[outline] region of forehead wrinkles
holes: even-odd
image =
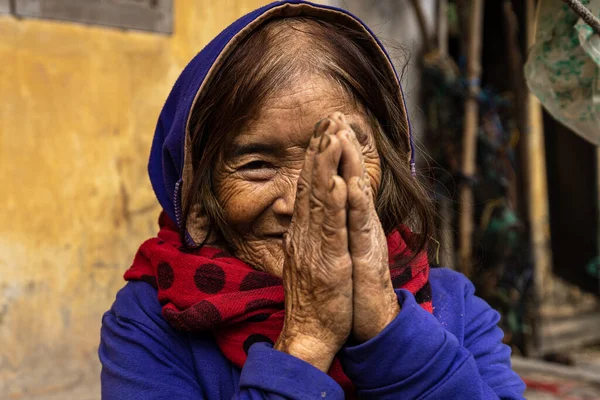
[[[286,88],[273,92],[269,97],[265,99],[258,115],[259,119],[267,114],[272,112],[292,110],[298,112],[302,115],[310,114],[314,110],[320,110],[325,111],[342,108],[346,109],[351,102],[348,95],[338,85],[322,76],[314,74],[306,75],[298,78]]]
[[[279,90],[266,98],[254,118],[250,119],[234,138],[233,142],[234,146],[243,142],[254,142],[259,141],[261,136],[275,140],[288,138],[293,139],[290,144],[301,145],[307,145],[314,126],[318,119],[323,118],[335,111],[341,111],[347,113],[356,112],[344,92],[333,83],[320,76],[312,76],[298,81],[297,85],[285,90]]]

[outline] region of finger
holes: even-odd
[[[339,123],[339,128],[337,134],[340,139],[343,143],[343,150],[340,171],[341,176],[348,182],[354,176],[366,178],[366,171],[362,151],[362,147],[357,137],[356,133],[342,112],[336,112],[332,114],[331,119]]]
[[[354,177],[364,178],[365,172],[364,163],[361,148],[357,146],[358,142],[354,143],[352,137],[354,135],[351,129],[346,129],[338,131],[337,135],[340,139],[342,150],[342,154],[340,162],[339,173],[344,179],[347,183]]]
[[[372,222],[371,204],[372,200],[365,182],[363,178],[353,177],[348,184],[348,238],[350,254],[354,257],[363,257],[368,255],[372,251],[371,247],[373,231],[375,226]]]
[[[364,180],[367,187],[367,193],[371,196],[371,200],[374,200],[373,181],[367,171],[365,160],[363,152],[364,146],[359,139],[357,132],[358,126],[353,127],[349,124],[350,128],[348,130],[347,135],[353,146],[356,150],[356,155],[360,161],[353,159],[344,163],[350,171],[346,173],[347,176],[346,181],[348,182],[352,176],[361,176]],[[361,172],[358,171],[359,168],[357,164],[359,161],[360,163]],[[349,154],[349,150],[348,152],[345,154]]]
[[[335,258],[342,256],[348,252],[348,243],[346,209],[348,190],[345,182],[339,175],[333,175],[328,182],[328,192],[324,199],[324,214],[322,226],[322,241],[321,250],[323,255]]]
[[[305,156],[304,164],[298,180],[296,195],[295,210],[293,220],[301,225],[308,223],[309,209],[309,195],[312,182],[312,175],[315,155],[317,154],[318,147],[323,135],[330,131],[336,130],[337,123],[327,118],[317,122]]]
[[[309,225],[315,229],[320,230],[324,215],[323,209],[329,188],[329,182],[331,177],[337,174],[338,167],[341,155],[341,148],[339,139],[335,135],[324,134],[319,145],[317,152],[314,159],[311,188],[309,196],[309,206],[310,210]]]
[[[352,143],[360,153],[362,156],[362,146],[358,138],[355,128],[359,128],[358,124],[351,124],[343,113],[339,112],[335,112],[337,113],[332,114],[331,119],[337,122],[339,126],[338,131],[348,130],[349,139],[350,139]]]

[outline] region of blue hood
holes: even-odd
[[[158,200],[166,213],[181,229],[183,225],[182,216],[182,206],[192,175],[190,139],[188,133],[188,124],[190,112],[203,86],[235,46],[259,25],[270,19],[283,17],[306,16],[340,23],[354,29],[367,31],[373,38],[373,46],[377,48],[381,58],[378,62],[384,70],[393,75],[398,84],[398,99],[402,106],[410,133],[410,126],[398,77],[389,57],[382,44],[362,21],[345,10],[298,0],[274,2],[243,16],[226,28],[189,62],[177,80],[167,99],[159,117],[151,149],[148,170],[150,179]],[[408,162],[414,167],[414,151],[411,134],[407,139],[410,143],[411,153]],[[198,239],[192,232],[188,232],[188,238],[197,243]]]

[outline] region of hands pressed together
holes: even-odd
[[[386,237],[375,210],[373,191],[365,169],[362,151],[355,134],[342,113],[337,112],[318,123],[307,150],[303,169],[299,178],[294,213],[291,226],[284,240],[285,260],[283,278],[286,296],[286,318],[283,330],[274,348],[305,360],[323,371],[328,370],[334,357],[350,336],[361,343],[373,338],[395,318],[400,309],[390,278]]]

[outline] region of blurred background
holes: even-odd
[[[346,8],[364,20],[387,44],[402,74],[412,125],[418,139],[420,179],[426,181],[438,211],[438,227],[430,250],[431,262],[461,271],[475,281],[479,294],[501,313],[506,343],[513,348],[514,367],[528,384],[528,399],[600,399],[600,152],[599,97],[600,38],[592,27],[600,13],[599,0],[328,0],[320,3]],[[0,265],[0,399],[100,399],[97,351],[102,314],[109,308],[139,245],[156,233],[159,208],[145,171],[156,119],[170,89],[184,66],[204,45],[235,19],[269,1],[259,0],[0,0]],[[573,2],[585,7],[587,23],[572,10]]]

